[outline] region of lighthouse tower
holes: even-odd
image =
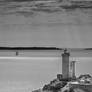
[[[69,70],[69,59],[70,53],[66,51],[68,50],[66,49],[65,49],[63,54],[62,55],[62,76],[64,79],[68,79],[70,77]]]
[[[70,77],[74,79],[75,77],[75,62],[77,61],[71,61],[70,64]]]

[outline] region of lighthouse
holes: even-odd
[[[75,62],[77,61],[71,61],[70,64],[70,77],[74,79],[75,77]]]
[[[68,50],[66,49],[65,49],[63,54],[62,55],[62,75],[63,79],[68,79],[70,77],[69,70],[69,59],[70,53],[66,51]]]

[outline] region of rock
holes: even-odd
[[[92,77],[88,74],[84,74],[86,75],[80,75],[78,78],[78,82],[81,83],[91,83],[92,85]]]

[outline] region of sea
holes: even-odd
[[[19,52],[19,56],[15,56],[15,52],[11,54],[8,54],[10,53],[9,51],[7,56],[6,55],[6,54],[0,57],[0,92],[32,92],[33,90],[42,89],[44,85],[48,84],[51,81],[57,78],[57,74],[62,74],[62,59],[61,55],[63,52],[60,53],[60,52],[56,54],[56,52],[50,53],[52,52],[46,51],[42,52],[36,51],[34,55],[33,53],[35,52],[29,52],[25,54],[25,52]],[[87,74],[92,75],[91,69],[92,63],[92,58],[90,57],[85,57],[87,56],[81,57],[76,57],[79,55],[75,54],[77,56],[75,57],[71,57],[72,55],[72,53],[69,54],[71,54],[70,59],[70,61],[76,61],[75,64],[76,68],[75,69],[75,73],[77,77],[81,75],[82,74]],[[39,52],[40,54],[37,57],[37,55]],[[80,55],[84,53],[84,52],[80,54]],[[48,52],[49,54],[49,55],[47,54]],[[4,53],[6,53],[5,51]]]

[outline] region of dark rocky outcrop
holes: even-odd
[[[86,74],[84,75],[80,75],[77,79],[79,83],[91,83],[92,85],[92,76],[88,75],[90,74]]]
[[[32,92],[78,92],[76,91],[81,92],[81,91],[84,92],[92,92],[92,76],[91,76],[88,74],[80,75],[78,78],[69,80],[67,78],[66,80],[62,78],[62,74],[58,74],[56,79],[55,79],[51,81],[50,82],[50,83],[43,86],[42,90],[36,90]]]

